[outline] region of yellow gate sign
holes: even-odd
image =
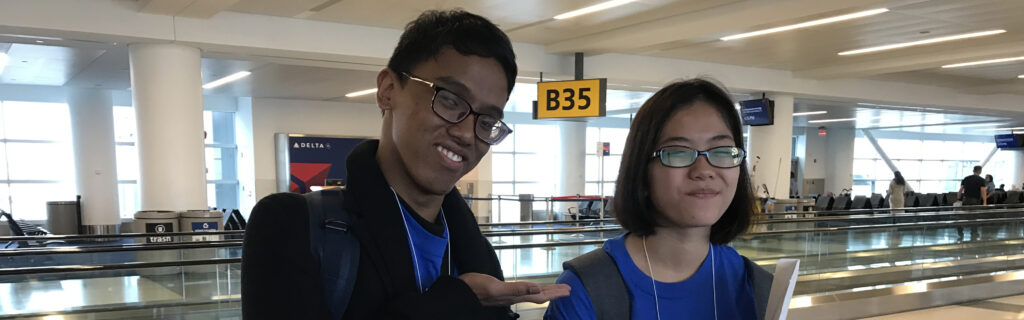
[[[538,100],[533,109],[533,119],[561,118],[598,117],[604,117],[606,110],[606,93],[607,89],[606,78],[581,80],[541,82],[537,83],[538,91]]]

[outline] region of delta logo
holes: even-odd
[[[293,149],[331,149],[331,143],[309,142],[295,142],[293,145]]]

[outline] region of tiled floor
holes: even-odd
[[[1020,295],[988,300],[914,311],[894,314],[879,317],[867,318],[874,320],[922,320],[926,319],[931,320],[960,320],[969,319],[973,320],[994,319],[1024,319],[1024,295]]]

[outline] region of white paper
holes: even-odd
[[[765,315],[765,320],[785,320],[787,317],[788,308],[797,280],[800,260],[796,259],[780,259],[776,265],[772,284]]]

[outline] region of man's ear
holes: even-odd
[[[393,96],[397,90],[398,82],[397,75],[389,69],[385,68],[378,73],[377,80],[377,86],[378,90],[376,93],[376,98],[378,106],[381,109],[382,113],[392,108],[393,104]]]

